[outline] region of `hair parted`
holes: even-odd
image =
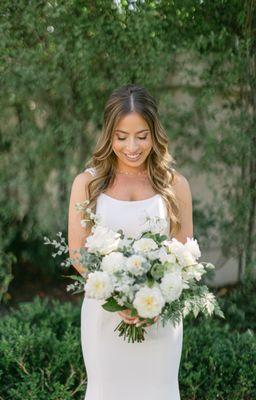
[[[176,234],[180,228],[180,217],[178,203],[172,185],[174,178],[175,169],[171,166],[177,163],[168,151],[168,137],[166,132],[159,119],[157,105],[155,100],[148,92],[145,88],[134,84],[128,84],[113,91],[105,104],[103,129],[97,141],[92,157],[86,165],[94,168],[96,173],[88,185],[88,192],[90,203],[89,207],[95,211],[97,197],[111,185],[115,177],[115,172],[117,164],[116,156],[112,149],[112,145],[113,133],[120,119],[131,112],[137,112],[142,116],[149,126],[151,133],[153,145],[151,151],[146,160],[146,166],[150,182],[154,190],[164,198],[170,219],[171,235]]]

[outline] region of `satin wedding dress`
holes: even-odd
[[[159,320],[153,325],[146,328],[145,342],[137,343],[129,343],[113,331],[122,319],[118,314],[105,311],[101,306],[105,302],[84,297],[81,310],[81,341],[84,361],[88,378],[85,400],[180,400],[178,376],[182,347],[183,335],[183,325],[182,321],[174,327],[169,321],[164,328]],[[136,235],[142,224],[146,215],[166,218],[167,210],[162,197],[158,194],[145,200],[131,201],[117,200],[103,193],[97,198],[96,214],[100,214],[105,224],[113,230],[122,229],[126,235]],[[95,172],[89,168],[90,173]]]

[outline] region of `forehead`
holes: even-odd
[[[132,112],[120,118],[115,128],[115,130],[121,130],[125,131],[129,133],[135,133],[142,130],[149,130],[149,127],[145,119],[139,114],[135,112]]]

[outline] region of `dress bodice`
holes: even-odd
[[[104,225],[114,230],[122,229],[127,236],[136,236],[141,230],[146,221],[146,217],[157,217],[167,219],[167,226],[165,234],[169,237],[170,227],[170,223],[165,202],[161,195],[157,194],[149,198],[143,200],[129,201],[116,199],[102,192],[97,198],[96,209],[96,214],[99,215]],[[87,171],[94,175],[94,170],[88,167]]]

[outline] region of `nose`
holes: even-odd
[[[132,154],[137,152],[139,148],[137,140],[134,138],[129,138],[127,144],[126,148],[127,152],[130,152],[128,153]]]

